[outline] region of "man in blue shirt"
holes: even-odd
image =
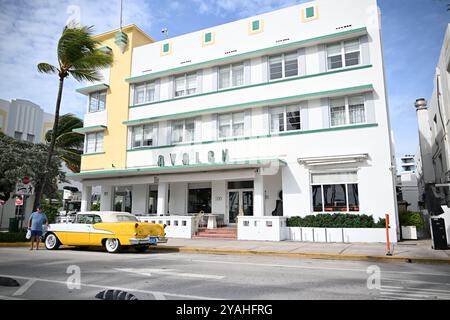
[[[48,220],[46,216],[42,211],[42,209],[40,206],[36,206],[36,211],[31,214],[28,224],[28,229],[31,229],[31,246],[30,250],[33,250],[35,240],[37,244],[36,246],[36,250],[39,250],[39,247],[40,239],[43,233],[43,226],[44,222],[48,227]]]

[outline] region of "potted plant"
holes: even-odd
[[[399,213],[399,217],[402,235],[402,239],[409,240],[416,240],[418,239],[417,235],[417,231],[423,230],[424,226],[424,222],[421,213],[419,212],[404,211]]]

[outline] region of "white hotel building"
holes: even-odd
[[[390,214],[391,241],[397,241],[397,218],[394,163],[387,102],[379,11],[375,0],[346,0],[336,1],[318,0],[168,39],[156,43],[134,25],[98,36],[115,57],[114,65],[106,72],[104,81],[77,90],[90,98],[85,119],[86,148],[82,163],[82,173],[72,176],[83,183],[84,210],[89,208],[88,196],[93,186],[102,186],[101,210],[127,210],[136,214],[155,214],[154,220],[170,224],[167,229],[188,225],[187,238],[196,231],[191,215],[201,211],[214,214],[226,225],[238,227],[238,239],[281,240],[290,238],[285,229],[286,217],[326,213],[371,214],[376,221]]]

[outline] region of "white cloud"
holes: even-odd
[[[0,29],[2,33],[2,44],[0,48],[0,76],[3,81],[0,86],[0,98],[8,100],[19,98],[30,100],[38,104],[47,112],[53,113],[58,84],[57,76],[39,74],[36,67],[39,62],[46,62],[57,65],[56,45],[64,26],[67,22],[75,17],[79,18],[82,25],[94,25],[94,32],[98,34],[119,27],[119,2],[111,6],[111,1],[67,0],[57,1],[44,0],[26,1],[2,0],[0,16]],[[150,33],[153,25],[159,21],[152,15],[157,13],[143,0],[124,0],[123,25],[134,23]],[[61,113],[71,112],[81,117],[85,111],[86,97],[76,93],[74,89],[83,86],[70,77],[65,83]]]

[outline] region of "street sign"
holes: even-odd
[[[0,206],[2,206],[6,203],[5,202],[4,200],[0,200]]]
[[[18,206],[22,206],[23,204],[23,197],[21,196],[17,196],[19,197],[16,197],[15,201],[15,205]]]
[[[29,184],[30,182],[30,178],[28,176],[24,176],[26,177],[23,177],[22,182],[24,184]]]
[[[26,195],[28,196],[34,194],[34,188],[30,182],[27,184],[22,183],[24,182],[18,182],[16,185],[15,194],[18,195]]]

